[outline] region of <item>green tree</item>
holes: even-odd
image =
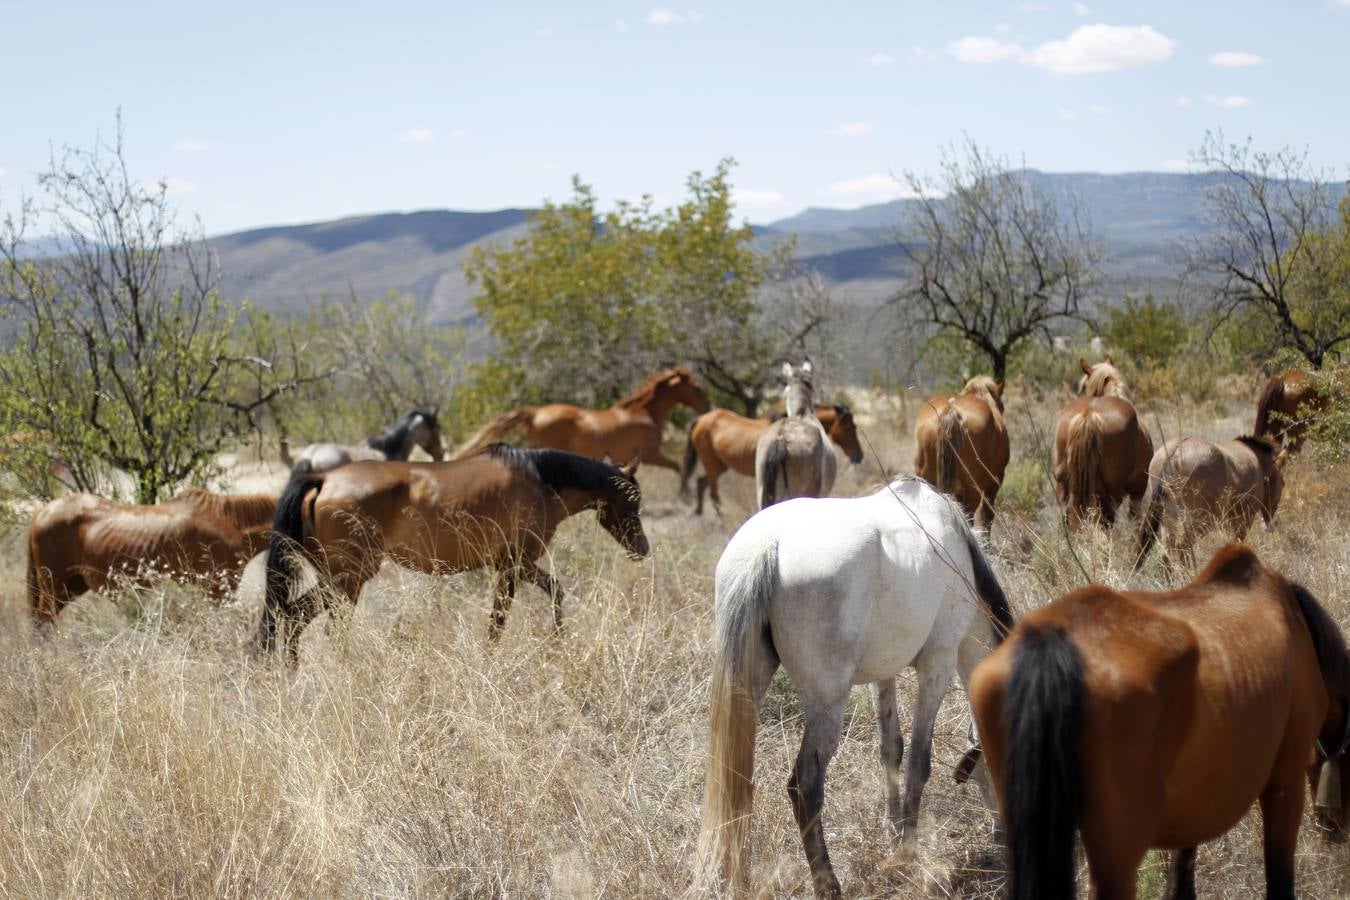
[[[1181,307],[1174,303],[1157,301],[1152,294],[1146,294],[1142,300],[1128,295],[1120,305],[1106,309],[1101,325],[1101,333],[1111,347],[1125,352],[1136,365],[1144,365],[1149,361],[1165,365],[1189,340],[1189,327]]]

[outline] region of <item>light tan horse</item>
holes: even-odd
[[[523,444],[527,446],[555,448],[594,458],[630,459],[638,455],[644,463],[679,471],[679,464],[664,455],[661,449],[662,429],[671,410],[676,404],[682,404],[700,413],[708,411],[711,404],[699,381],[685,366],[664,369],[648,377],[629,395],[605,410],[593,410],[562,403],[522,407],[505,412],[488,422],[457,451],[453,458],[460,459],[473,455],[518,428],[524,428]]]
[[[71,600],[88,590],[99,591],[120,576],[143,581],[156,575],[183,576],[222,575],[221,583],[205,582],[208,589],[219,595],[234,589],[246,563],[266,546],[277,498],[263,495],[220,495],[189,488],[167,502],[153,505],[123,504],[90,494],[67,494],[43,506],[33,516],[27,534],[27,584],[32,613],[38,623],[51,622]]]
[[[1253,433],[1255,437],[1268,437],[1283,444],[1291,452],[1297,452],[1313,419],[1324,411],[1328,401],[1303,371],[1292,369],[1279,376],[1270,378],[1265,382],[1259,397]]]
[[[994,516],[994,505],[1010,456],[1010,447],[1003,414],[1003,384],[988,376],[970,378],[959,394],[933,397],[922,405],[916,417],[914,429],[916,443],[915,468],[917,474],[954,498],[981,529],[988,529]]]
[[[1170,572],[1179,554],[1188,568],[1194,565],[1194,541],[1217,528],[1240,542],[1259,515],[1268,526],[1275,517],[1283,488],[1283,470],[1289,453],[1266,439],[1244,436],[1218,444],[1195,436],[1170,441],[1153,456],[1149,469],[1151,491],[1139,533],[1136,571],[1141,565],[1156,539],[1162,538],[1164,568]]]
[[[1236,543],[1221,549],[1192,583],[1174,592],[1151,593],[1087,586],[1027,615],[969,677],[969,696],[1008,837],[1012,900],[1069,900],[1075,896],[1075,831],[1081,835],[1094,898],[1134,898],[1138,867],[1151,847],[1175,850],[1165,898],[1195,898],[1194,865],[1197,845],[1220,837],[1236,825],[1255,803],[1260,805],[1267,898],[1293,898],[1296,850],[1306,795],[1304,778],[1316,776],[1318,823],[1336,837],[1350,816],[1350,756],[1350,656],[1340,629],[1310,592],[1263,565],[1250,549]]]
[[[472,458],[436,463],[358,461],[324,473],[310,474],[297,469],[280,500],[267,561],[267,583],[263,616],[252,644],[256,650],[271,651],[280,637],[295,660],[300,630],[321,611],[322,596],[291,597],[298,554],[318,570],[320,592],[331,590],[355,605],[363,586],[375,575],[386,555],[403,566],[425,572],[448,573],[491,567],[497,571],[497,592],[489,633],[495,639],[504,627],[517,579],[536,585],[551,595],[556,626],[561,628],[562,591],[552,575],[537,565],[556,529],[566,518],[594,508],[599,522],[634,559],[647,555],[649,548],[640,517],[641,496],[635,477],[637,459],[622,467],[564,451],[495,444]]]
[[[825,497],[831,491],[837,472],[837,463],[824,428],[814,413],[813,367],[809,359],[799,367],[784,363],[786,416],[770,424],[756,441],[755,470],[759,508],[763,509],[780,501],[797,497]]]
[[[773,419],[749,419],[725,409],[715,409],[699,416],[690,424],[681,475],[681,497],[687,494],[689,480],[698,466],[702,464],[703,472],[697,479],[695,515],[702,515],[705,490],[709,494],[719,515],[721,510],[717,479],[727,471],[754,477],[755,449],[760,436],[772,423]],[[856,465],[862,462],[863,455],[852,412],[846,404],[827,405],[817,404],[814,408],[815,415],[835,445],[843,450],[850,462]]]
[[[1108,358],[1106,362],[1091,366],[1080,360],[1084,375],[1078,387],[1088,395],[1071,401],[1061,412],[1056,424],[1052,454],[1052,471],[1059,500],[1065,508],[1070,527],[1076,528],[1091,511],[1096,510],[1107,528],[1114,524],[1117,507],[1128,497],[1137,514],[1148,486],[1148,467],[1153,455],[1153,444],[1148,431],[1128,397],[1127,384]]]

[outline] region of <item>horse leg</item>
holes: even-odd
[[[1161,900],[1196,900],[1195,883],[1195,869],[1196,847],[1190,847],[1175,851],[1170,864],[1168,878]]]
[[[1283,766],[1287,771],[1278,771],[1259,798],[1263,823],[1263,848],[1266,882],[1266,895],[1269,900],[1292,900],[1294,893],[1295,852],[1304,803],[1304,794],[1302,782],[1302,765]]]
[[[921,654],[917,664],[919,686],[912,724],[910,745],[911,751],[906,765],[905,786],[900,825],[902,847],[912,849],[917,843],[917,824],[922,793],[931,773],[931,749],[934,725],[943,698],[955,672],[955,654],[948,650]]]
[[[969,680],[973,671],[995,647],[997,639],[991,622],[986,630],[973,628],[962,641],[957,650],[957,674],[963,688],[968,690]],[[985,760],[980,757],[971,773],[971,778],[976,782],[983,803],[994,819],[993,836],[996,842],[1002,843],[1004,839],[1002,823],[1000,819],[996,793]],[[972,748],[980,747],[979,736],[972,718],[968,740]],[[980,611],[978,616],[985,616]]]
[[[704,495],[708,485],[708,477],[704,474],[700,474],[696,480],[696,503],[694,513],[695,516],[701,516],[703,512],[703,505]]]
[[[888,820],[895,834],[899,836],[901,817],[900,792],[900,770],[904,754],[904,739],[898,720],[895,678],[873,682],[872,688],[879,735],[879,755],[883,774]]]
[[[562,602],[564,593],[558,581],[550,573],[539,568],[535,562],[528,562],[521,565],[522,576],[548,594],[552,602],[554,618],[555,631],[560,632],[563,626],[562,619]]]
[[[825,774],[829,762],[836,751],[842,734],[844,705],[847,698],[847,687],[840,696],[831,698],[834,702],[815,705],[807,710],[804,737],[787,788],[812,876],[815,895],[819,898],[840,898],[841,889],[830,862],[821,821],[825,789]]]
[[[494,643],[498,641],[506,625],[506,621],[515,592],[516,569],[514,564],[508,563],[498,569],[495,587],[493,608],[489,623],[488,638]]]

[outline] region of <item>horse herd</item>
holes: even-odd
[[[717,563],[708,761],[694,884],[702,891],[733,891],[746,879],[756,721],[768,684],[781,665],[802,698],[805,734],[787,788],[817,896],[839,896],[822,822],[826,769],[841,740],[847,695],[854,684],[871,684],[878,723],[888,819],[905,848],[913,848],[938,709],[955,674],[967,688],[974,724],[955,777],[975,780],[1009,847],[1012,897],[1073,897],[1075,832],[1081,836],[1095,897],[1134,896],[1136,870],[1150,847],[1175,850],[1166,896],[1193,898],[1195,847],[1228,831],[1254,803],[1262,807],[1267,896],[1293,897],[1294,853],[1309,781],[1317,825],[1330,838],[1343,839],[1350,822],[1350,654],[1339,628],[1310,592],[1270,569],[1240,543],[1222,548],[1189,585],[1163,594],[1084,587],[1017,621],[970,523],[988,529],[1009,457],[1001,382],[977,376],[960,393],[926,401],[917,416],[915,472],[861,498],[829,498],[836,467],[831,441],[860,463],[858,431],[847,406],[816,405],[811,363],[785,367],[787,415],[759,421],[714,409],[691,371],[664,368],[606,411],[559,404],[510,410],[490,421],[446,462],[436,415],[417,409],[365,446],[313,445],[301,453],[281,497],[223,497],[192,489],[156,506],[129,506],[82,494],[62,497],[36,512],[28,533],[28,590],[35,621],[48,624],[75,595],[148,570],[219,575],[216,590],[233,589],[246,561],[266,548],[265,605],[251,646],[262,653],[283,645],[293,662],[302,628],[335,596],[354,603],[385,557],[427,573],[490,568],[497,574],[489,637],[501,635],[518,581],[548,592],[561,628],[563,590],[539,562],[561,521],[587,510],[633,559],[651,552],[640,515],[639,462],[680,472],[682,494],[700,461],[696,511],[706,490],[721,511],[716,480],[727,471],[756,475],[759,510],[732,535]],[[1110,358],[1090,367],[1056,425],[1051,470],[1068,523],[1110,522],[1127,499],[1141,519],[1138,560],[1161,537],[1168,565],[1205,529],[1222,525],[1240,540],[1256,516],[1275,517],[1284,461],[1302,438],[1302,419],[1321,402],[1299,373],[1262,390],[1255,434],[1217,445],[1191,437],[1154,451],[1150,435]],[[677,402],[694,409],[683,467],[660,451],[662,425]],[[896,676],[912,666],[919,676],[907,758],[896,703]],[[315,587],[297,592],[301,560],[318,573]],[[434,462],[408,462],[413,445],[426,450]],[[526,448],[498,442],[515,429]]]

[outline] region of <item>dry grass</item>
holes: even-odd
[[[531,587],[520,593],[501,646],[487,646],[490,583],[482,574],[440,579],[385,568],[347,624],[308,630],[298,671],[248,664],[240,652],[261,603],[256,561],[235,604],[217,608],[172,585],[111,598],[86,598],[65,612],[55,638],[37,638],[26,623],[19,544],[13,538],[0,557],[0,829],[0,895],[25,897],[183,895],[670,896],[686,886],[696,834],[706,732],[705,690],[713,565],[737,517],[747,512],[753,486],[733,476],[724,479],[729,521],[693,520],[676,500],[669,473],[645,472],[652,560],[631,563],[588,516],[563,527],[551,563],[568,589],[566,636],[553,638],[547,598]],[[894,860],[886,833],[870,701],[860,688],[853,697],[845,742],[829,773],[826,827],[838,872],[849,896],[997,896],[1001,858],[974,787],[954,786],[947,772],[963,748],[967,713],[962,692],[953,689],[938,722],[935,774],[925,796],[918,859]],[[1058,398],[1034,403],[1013,396],[1008,413],[1019,467],[1015,497],[994,525],[995,564],[1016,607],[1029,609],[1091,577],[1124,584],[1132,537],[1123,525],[1114,535],[1069,544],[1055,524],[1043,450]],[[1315,471],[1300,461],[1292,467],[1280,529],[1251,535],[1262,556],[1308,584],[1343,625],[1350,625],[1349,470]],[[761,895],[798,896],[810,893],[805,867],[783,788],[800,736],[799,708],[781,676],[761,717],[752,866]],[[1199,854],[1198,883],[1207,896],[1251,896],[1263,891],[1258,821],[1253,817]],[[1350,850],[1326,846],[1306,828],[1298,862],[1302,895],[1331,898],[1350,894]],[[857,398],[860,421],[887,472],[909,471],[912,450],[898,405]],[[1162,408],[1150,427],[1229,438],[1247,425],[1247,403],[1233,399],[1203,408]],[[838,493],[857,493],[882,480],[882,466],[874,459],[843,473]],[[1157,894],[1163,860],[1155,856],[1140,877],[1145,896]],[[1156,560],[1141,580],[1158,584]]]

